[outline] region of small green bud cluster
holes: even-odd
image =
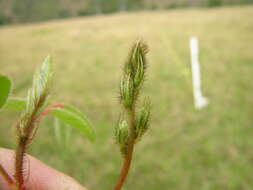
[[[147,45],[140,40],[138,40],[133,46],[130,51],[129,56],[125,64],[123,75],[120,85],[120,100],[123,105],[123,107],[128,115],[128,120],[122,119],[118,122],[118,126],[116,128],[115,133],[116,141],[120,148],[122,154],[125,155],[127,154],[127,148],[130,142],[135,143],[140,140],[143,135],[147,130],[149,125],[150,109],[150,103],[148,99],[145,99],[144,104],[135,117],[136,105],[139,93],[145,77],[145,73],[147,65],[145,56],[147,52]]]

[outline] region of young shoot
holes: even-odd
[[[33,82],[31,87],[28,92],[27,98],[24,99],[20,98],[8,98],[10,92],[11,86],[11,82],[7,77],[0,75],[0,82],[2,90],[0,92],[0,108],[13,110],[22,111],[21,115],[16,125],[17,137],[17,146],[15,155],[14,172],[14,179],[0,164],[0,174],[5,180],[9,185],[11,189],[18,190],[26,190],[26,186],[29,179],[27,176],[30,171],[25,170],[24,166],[25,162],[28,158],[26,157],[26,153],[29,146],[32,142],[35,136],[38,129],[39,123],[42,117],[50,113],[56,118],[60,120],[67,125],[75,128],[88,139],[91,141],[95,141],[95,133],[91,124],[82,112],[75,108],[64,104],[54,103],[56,104],[49,104],[48,101],[49,96],[52,77],[52,71],[51,60],[48,56],[43,63],[41,67],[36,73],[33,78]],[[30,172],[36,172],[35,170]]]

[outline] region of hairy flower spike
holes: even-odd
[[[150,104],[148,100],[146,100],[143,107],[138,115],[136,115],[136,111],[138,102],[138,98],[140,93],[141,87],[144,81],[145,74],[146,68],[146,60],[145,56],[147,52],[147,45],[140,40],[138,40],[133,46],[130,51],[129,57],[125,64],[123,75],[120,85],[120,100],[123,105],[125,116],[126,114],[127,119],[120,122],[118,127],[115,132],[117,144],[119,144],[121,152],[123,156],[124,161],[117,184],[115,185],[114,190],[119,190],[122,188],[123,184],[126,179],[131,163],[135,144],[147,130],[149,121],[150,113]]]

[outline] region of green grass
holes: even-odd
[[[14,94],[18,96],[24,96],[29,85],[34,71],[49,53],[53,56],[55,76],[52,97],[53,101],[70,103],[76,105],[88,115],[96,127],[98,138],[94,145],[82,138],[77,132],[73,131],[72,138],[68,151],[60,149],[56,144],[50,119],[45,120],[42,124],[37,137],[29,152],[50,165],[71,175],[92,190],[112,189],[118,174],[121,162],[120,154],[113,138],[114,129],[120,110],[118,99],[118,87],[122,67],[130,46],[135,39],[141,36],[150,45],[148,76],[143,94],[149,95],[152,102],[152,116],[151,129],[136,148],[132,168],[124,190],[160,190],[165,189],[190,190],[236,190],[240,189],[247,190],[253,189],[252,177],[253,173],[253,82],[253,34],[253,6],[211,9],[170,11],[166,12],[147,12],[73,19],[22,26],[12,26],[0,28],[0,72],[9,75],[14,83]],[[200,41],[200,53],[203,81],[203,92],[210,100],[210,105],[201,111],[195,111],[193,107],[188,39],[192,35],[197,35]],[[0,140],[0,146],[14,148],[15,144],[15,136],[11,127],[18,116],[15,112],[1,113]]]

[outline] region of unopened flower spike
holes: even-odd
[[[140,92],[144,79],[147,66],[146,59],[145,57],[147,53],[147,46],[142,40],[137,40],[131,49],[129,56],[125,64],[123,72],[123,76],[120,83],[120,101],[124,109],[125,117],[120,120],[115,130],[115,135],[117,144],[118,144],[124,160],[117,184],[115,185],[114,190],[120,190],[122,187],[126,178],[131,164],[134,146],[141,138],[147,130],[149,125],[150,113],[150,104],[148,100],[145,100],[143,106],[139,112],[136,111]]]

